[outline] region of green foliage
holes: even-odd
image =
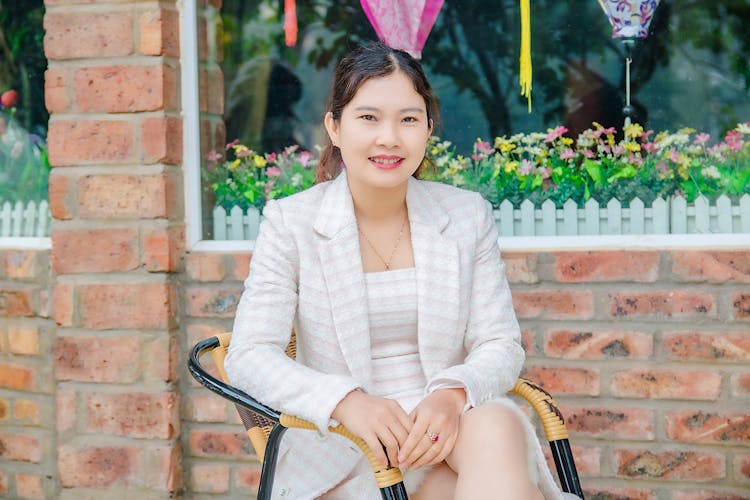
[[[47,152],[47,148],[43,138],[37,135],[28,133],[14,116],[14,109],[0,111],[0,202],[9,201],[38,201],[47,198],[49,172],[50,168]]]

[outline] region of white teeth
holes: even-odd
[[[399,159],[393,159],[375,158],[371,158],[371,160],[377,163],[386,164],[394,164],[401,160]]]

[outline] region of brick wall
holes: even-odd
[[[553,393],[566,415],[577,463],[588,498],[682,500],[746,498],[750,487],[750,380],[747,368],[750,361],[750,252],[662,251],[549,252],[507,253],[504,257],[528,356],[524,374]],[[183,427],[186,441],[185,472],[189,491],[241,498],[254,488],[260,473],[232,406],[192,383],[184,391]],[[250,257],[245,254],[194,253],[187,256],[183,294],[187,343],[230,328]]]

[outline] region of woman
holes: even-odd
[[[318,172],[319,184],[304,192],[266,205],[244,292],[238,308],[231,346],[225,364],[230,381],[271,407],[309,420],[325,430],[333,418],[364,439],[382,463],[398,464],[415,483],[407,486],[414,499],[481,498],[537,499],[562,497],[546,468],[539,444],[524,417],[503,395],[513,386],[525,358],[497,243],[497,234],[489,206],[479,195],[445,185],[417,180],[426,163],[424,149],[438,119],[438,106],[419,63],[404,52],[372,42],[353,51],[337,65],[324,122],[330,141],[322,155]],[[329,433],[290,430],[282,441],[274,492],[285,498],[380,498],[374,480],[362,454],[345,439]],[[287,358],[283,352],[293,327],[297,335],[297,362]]]

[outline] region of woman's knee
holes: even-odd
[[[460,460],[460,455],[465,454],[475,456],[478,452],[485,453],[509,455],[518,457],[525,456],[526,448],[526,442],[525,429],[517,412],[505,406],[499,404],[487,403],[469,410],[461,419],[459,433],[453,455]]]

